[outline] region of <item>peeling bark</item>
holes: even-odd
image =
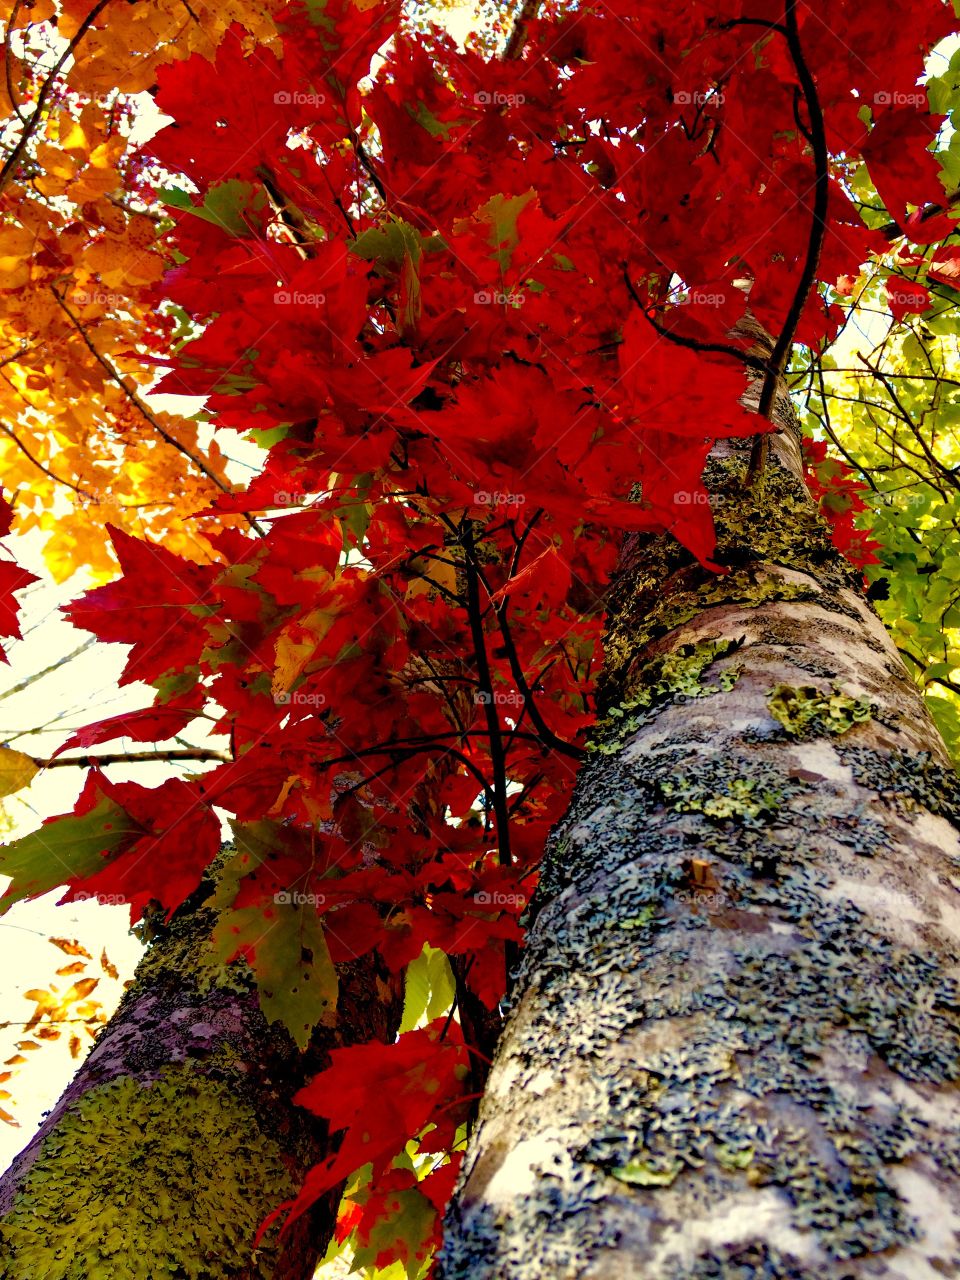
[[[146,954],[118,1010],[43,1126],[0,1180],[0,1277],[4,1280],[150,1280],[169,1275],[191,1280],[308,1280],[331,1235],[339,1193],[329,1195],[281,1237],[274,1227],[256,1252],[252,1243],[263,1218],[296,1193],[308,1168],[332,1151],[325,1126],[291,1101],[297,1089],[327,1064],[332,1035],[320,1032],[304,1054],[279,1025],[268,1025],[260,1011],[256,989],[243,963],[218,967],[208,944],[215,913],[195,903],[186,904]],[[351,1032],[359,1038],[392,1038],[401,1003],[366,961],[341,971],[341,998]]]
[[[448,1220],[439,1271],[444,1280],[738,1280],[751,1278],[928,1280],[960,1274],[960,1003],[956,983],[960,943],[960,785],[923,702],[849,567],[834,550],[799,478],[798,454],[785,402],[772,461],[761,489],[743,491],[743,449],[718,447],[708,467],[725,576],[710,575],[667,538],[633,543],[614,591],[600,721],[568,815],[553,835],[506,1024]]]

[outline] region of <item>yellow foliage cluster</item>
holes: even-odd
[[[5,491],[15,495],[16,530],[40,530],[49,571],[61,581],[83,565],[99,578],[114,572],[105,523],[163,540],[173,550],[196,556],[204,547],[191,519],[225,483],[223,456],[190,419],[152,411],[141,393],[150,383],[148,354],[162,354],[169,344],[172,321],[156,314],[145,294],[170,264],[163,250],[163,223],[139,193],[141,180],[130,133],[139,109],[133,96],[153,86],[159,64],[199,53],[212,57],[230,24],[240,22],[251,41],[270,44],[275,35],[270,6],[246,0],[206,4],[193,0],[61,0],[2,0],[4,72],[0,77],[2,168],[0,172],[0,463]]]

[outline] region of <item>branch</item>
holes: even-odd
[[[167,431],[137,393],[126,381],[105,355],[96,347],[79,318],[71,311],[61,294],[51,285],[49,289],[76,329],[85,345],[97,362],[106,371],[110,378],[124,393],[128,399],[163,440],[182,454],[223,493],[232,496],[233,491],[201,458]],[[260,536],[264,536],[264,530],[253,515],[244,511],[244,516],[251,528]]]
[[[770,376],[770,364],[761,358],[750,354],[731,344],[704,342],[698,339],[679,334],[665,328],[652,317],[636,290],[630,278],[626,265],[623,264],[623,275],[629,294],[648,322],[659,335],[684,348],[703,353],[713,353],[731,356],[746,366]]]
[[[823,115],[813,76],[806,62],[799,36],[796,13],[796,0],[785,0],[785,35],[810,119],[810,138],[814,156],[815,178],[814,205],[805,261],[792,303],[772,353],[770,365],[759,396],[758,413],[769,420],[776,394],[806,301],[815,283],[826,226],[829,189],[829,160]],[[769,436],[765,433],[755,436],[745,483],[750,487],[764,468],[769,448]]]
[[[7,21],[4,36],[4,65],[7,93],[16,116],[25,127],[29,122],[22,112],[14,91],[12,80],[12,60],[13,56],[11,39],[19,13],[21,0],[15,0],[13,8]]]
[[[486,691],[490,695],[483,708],[487,724],[491,765],[493,772],[493,798],[497,829],[497,841],[500,864],[511,865],[509,810],[506,791],[507,786],[506,761],[498,714],[493,697],[493,681],[487,655],[480,601],[479,579],[475,557],[472,529],[467,525],[462,536],[464,551],[468,614],[481,691]]]
[[[96,638],[91,636],[68,654],[0,693],[1,701],[22,691],[43,677],[77,656],[96,643]]]
[[[516,16],[502,53],[502,60],[506,61],[515,60],[522,55],[528,29],[530,24],[535,18],[539,9],[540,0],[523,0]]]
[[[64,767],[90,767],[121,763],[165,762],[185,760],[230,763],[231,757],[211,749],[191,748],[189,749],[173,749],[166,751],[118,752],[98,755],[87,754],[75,757],[59,757],[47,760],[35,760],[34,762],[40,769],[50,769]]]
[[[72,490],[85,500],[94,501],[96,496],[63,477],[57,475],[36,458],[19,438],[13,429],[4,422],[0,422],[0,428],[13,442],[34,466],[54,482]],[[15,390],[19,392],[13,383],[3,375],[5,381]]]

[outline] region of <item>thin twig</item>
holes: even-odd
[[[71,310],[57,289],[50,285],[51,292],[76,329],[87,349],[148,423],[160,436],[163,440],[185,456],[193,465],[225,494],[232,496],[234,491],[202,459],[163,427],[153,413],[106,356],[94,344],[81,321]],[[245,518],[252,529],[260,536],[264,536],[264,530],[252,514],[243,512]]]
[[[701,353],[710,353],[726,355],[736,359],[743,365],[769,375],[770,367],[768,362],[760,357],[753,355],[731,344],[704,342],[698,339],[673,332],[660,325],[652,316],[640,297],[630,278],[626,265],[623,265],[623,275],[629,294],[648,322],[659,335],[680,346]]]

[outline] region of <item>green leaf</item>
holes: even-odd
[[[447,955],[425,943],[423,951],[407,968],[405,978],[405,991],[403,1017],[399,1029],[400,1033],[413,1029],[423,1021],[428,1023],[450,1010],[455,996],[455,981]]]
[[[440,137],[446,140],[452,130],[470,122],[467,117],[454,120],[441,121],[433,114],[421,99],[413,103],[404,100],[403,106],[410,116],[433,137]]]
[[[351,1272],[365,1271],[368,1275],[376,1275],[377,1280],[418,1280],[430,1266],[426,1247],[433,1234],[437,1212],[427,1197],[414,1187],[396,1192],[393,1198],[394,1206],[393,1212],[375,1222],[365,1245],[356,1244]],[[395,1260],[381,1269],[376,1261],[385,1254],[394,1255]],[[406,1257],[397,1259],[398,1246],[404,1251]]]
[[[330,956],[321,919],[311,895],[276,895],[289,898],[287,902],[277,902],[271,907],[245,907],[226,912],[215,926],[213,940],[218,955],[225,964],[241,950],[246,953],[257,984],[261,1008],[268,1021],[282,1023],[303,1051],[317,1025],[332,1025],[335,1020],[338,986],[337,974]]]
[[[960,699],[949,697],[926,694],[925,701],[954,760],[960,759]]]
[[[121,852],[124,845],[144,834],[123,808],[103,796],[91,811],[81,816],[66,815],[52,819],[38,830],[0,849],[0,874],[12,877],[13,882],[5,892],[3,910],[23,898],[36,896],[72,880],[83,879],[102,869],[109,855]]]
[[[377,227],[370,228],[357,236],[350,246],[351,251],[364,260],[398,271],[409,256],[415,264],[419,264],[424,248],[424,237],[410,224],[401,219],[392,219]]]
[[[249,235],[251,215],[258,213],[264,207],[266,200],[264,192],[253,184],[236,179],[229,179],[209,189],[201,205],[195,204],[190,194],[178,188],[162,188],[158,194],[165,205],[191,214],[209,222],[236,236]]]
[[[470,219],[465,219],[455,224],[454,230],[458,232],[468,229],[474,223],[486,224],[488,228],[488,242],[494,249],[501,271],[506,271],[510,266],[513,253],[519,243],[518,221],[521,214],[530,203],[537,200],[537,192],[532,188],[525,192],[509,198],[498,193],[483,204]]]
[[[360,234],[351,245],[351,251],[364,260],[373,263],[380,274],[391,278],[398,277],[400,281],[400,307],[397,317],[398,332],[403,334],[415,325],[421,313],[420,263],[424,251],[442,247],[439,237],[425,237],[411,225],[400,219],[393,219]]]

